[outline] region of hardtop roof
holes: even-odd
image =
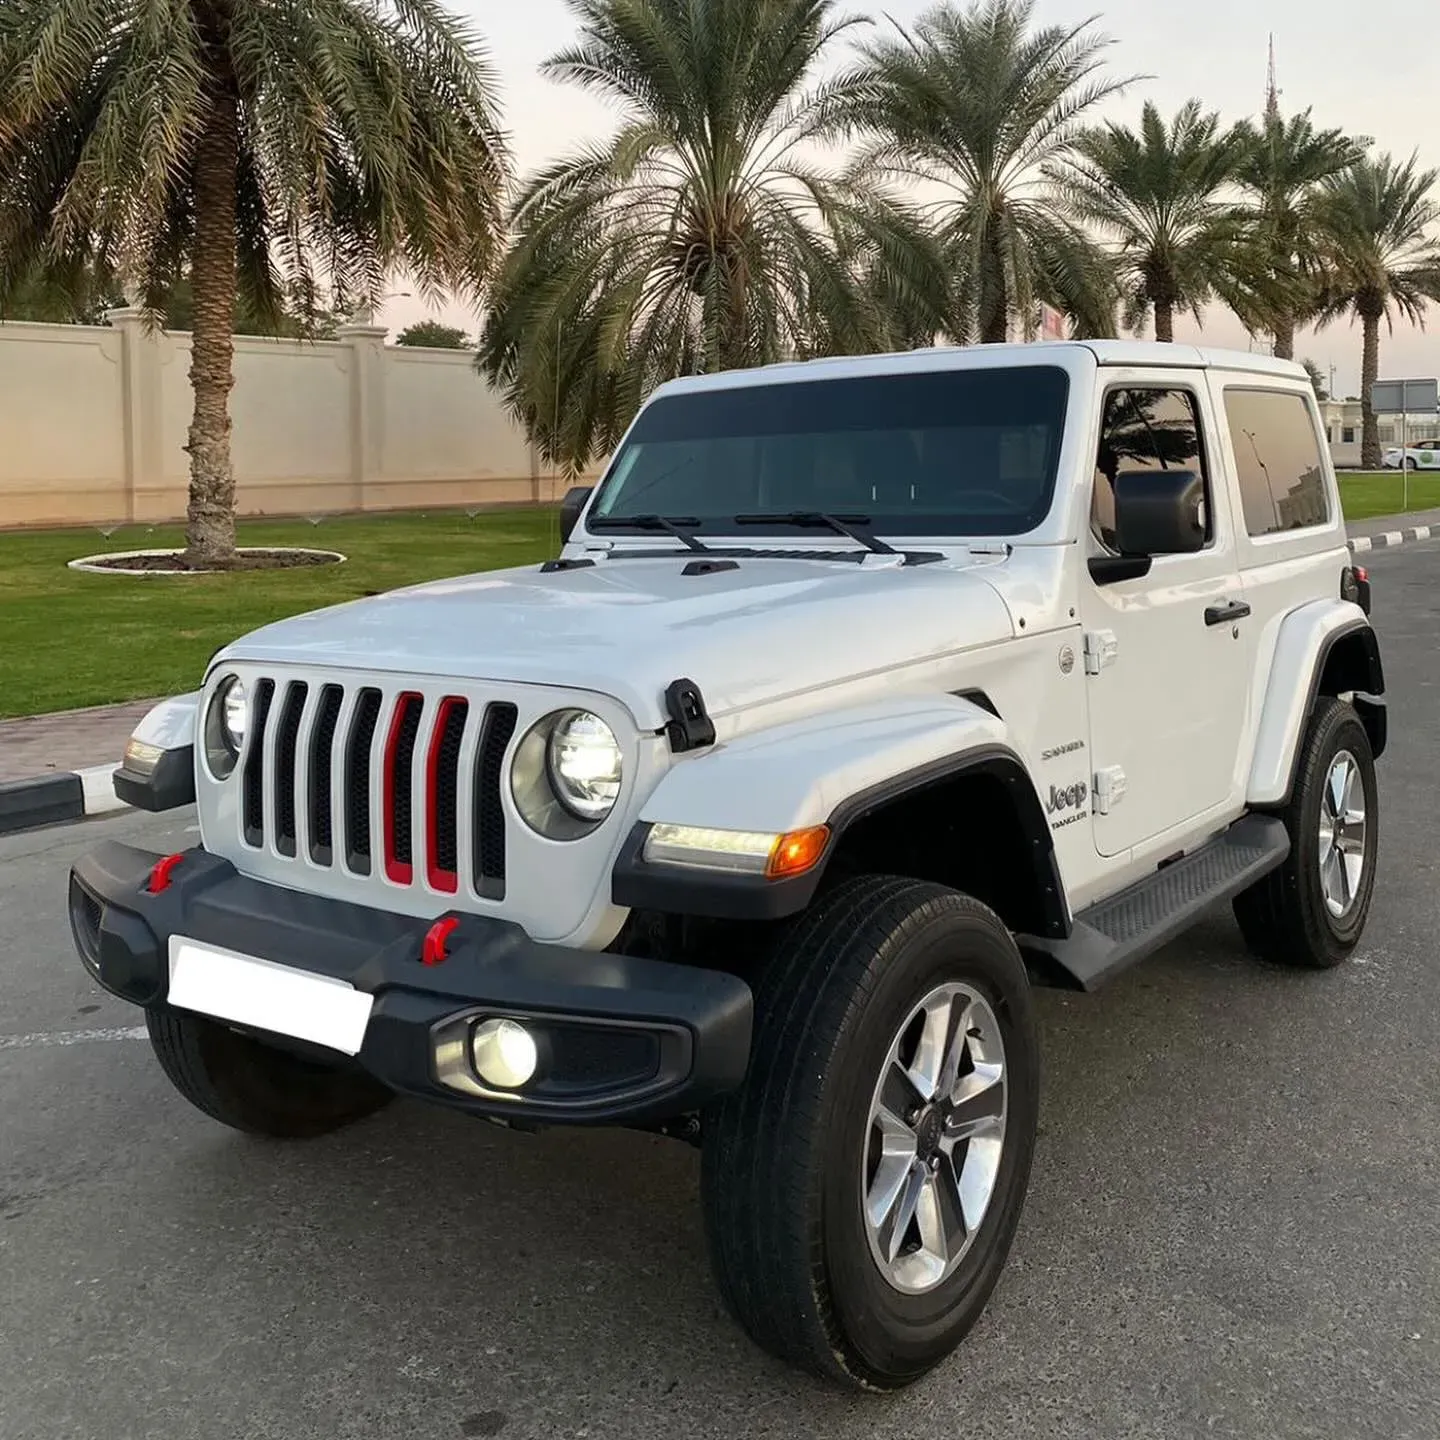
[[[756,384],[776,384],[838,378],[972,368],[990,368],[1007,363],[1034,365],[1057,359],[1071,369],[1077,361],[1088,361],[1101,367],[1220,369],[1304,382],[1309,377],[1300,363],[1242,351],[1149,341],[1095,340],[996,345],[940,346],[883,354],[828,357],[678,378],[665,383],[656,393],[683,393]]]

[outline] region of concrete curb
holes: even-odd
[[[59,772],[34,779],[0,784],[0,835],[61,823],[129,808],[114,793],[112,778],[117,765],[109,764],[68,772]]]
[[[1440,526],[1423,525],[1388,531],[1375,536],[1352,538],[1347,543],[1352,553],[1363,553],[1376,549],[1391,548],[1405,543],[1433,538],[1440,538]]]

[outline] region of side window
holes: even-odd
[[[1225,406],[1248,534],[1256,536],[1321,525],[1330,519],[1329,501],[1318,439],[1307,402],[1301,394],[1233,388],[1225,392]]]
[[[1112,391],[1106,398],[1093,488],[1091,525],[1095,536],[1108,549],[1115,550],[1114,493],[1116,478],[1127,473],[1178,469],[1194,471],[1203,477],[1209,497],[1209,479],[1205,464],[1195,397],[1190,392],[1176,389],[1125,388]]]

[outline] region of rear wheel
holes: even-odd
[[[379,1109],[392,1098],[392,1092],[359,1070],[337,1068],[283,1051],[201,1015],[155,1008],[145,1012],[151,1047],[170,1081],[185,1098],[210,1117],[239,1131],[278,1138],[308,1138],[326,1134]]]
[[[1283,815],[1292,842],[1287,862],[1237,898],[1233,909],[1248,944],[1257,955],[1274,962],[1312,968],[1330,968],[1346,960],[1360,940],[1373,896],[1378,838],[1378,790],[1369,736],[1352,705],[1329,697],[1318,700],[1304,739],[1292,798]]]
[[[706,1116],[703,1185],[708,1237],[718,1282],[732,1312],[756,1342],[777,1356],[849,1385],[891,1390],[916,1380],[951,1353],[980,1316],[1004,1265],[1022,1210],[1034,1144],[1038,1098],[1037,1042],[1028,978],[1012,938],[1000,918],[977,901],[939,886],[869,877],[846,883],[816,904],[774,956],[756,991],[757,1019],[750,1069],[743,1087]]]

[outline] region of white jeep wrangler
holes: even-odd
[[[596,489],[567,499],[560,559],[418,587],[270,625],[217,653],[197,694],[161,705],[138,729],[115,781],[122,797],[153,810],[197,802],[202,845],[166,858],[104,843],[73,868],[70,908],[79,955],[104,987],[144,1007],[158,1061],[181,1094],[219,1121],[262,1135],[316,1135],[372,1111],[398,1091],[519,1128],[578,1123],[645,1127],[701,1144],[704,1211],[718,1283],[739,1322],[770,1351],[852,1385],[898,1388],[942,1361],[976,1320],[1000,1274],[1022,1209],[1036,1132],[1039,1063],[1032,983],[1093,987],[1174,937],[1216,901],[1231,901],[1249,947],[1274,962],[1332,967],[1360,940],[1374,885],[1384,685],[1364,573],[1352,561],[1310,382],[1299,365],[1170,345],[1064,343],[820,361],[678,381],[647,401]]]

